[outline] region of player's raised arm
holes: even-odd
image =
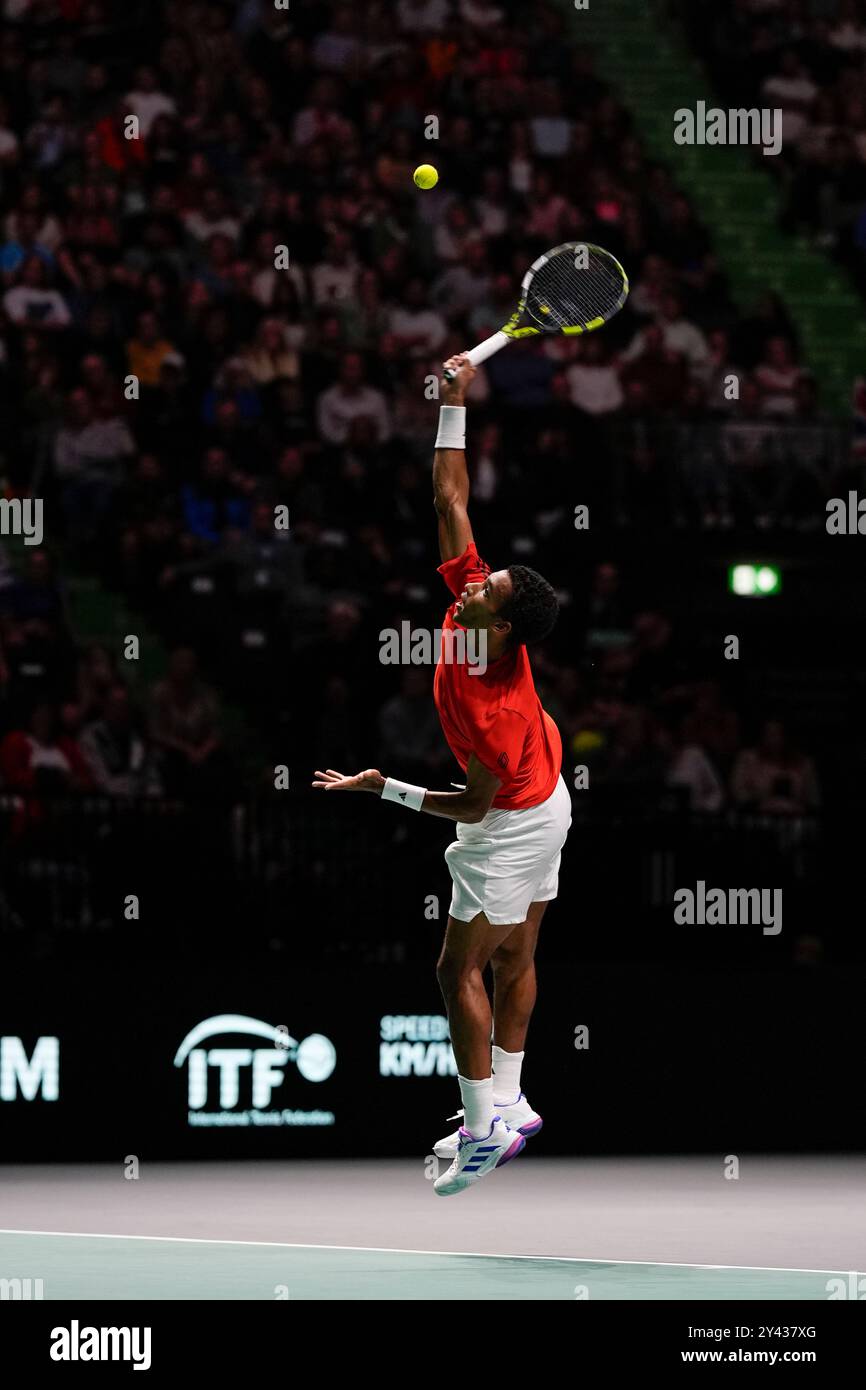
[[[453,380],[443,379],[441,383],[441,404],[433,468],[434,503],[438,517],[440,555],[443,562],[461,555],[473,538],[467,510],[469,487],[465,450],[465,393],[476,372],[464,352],[451,358],[443,366],[455,373]]]

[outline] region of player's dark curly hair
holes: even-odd
[[[511,645],[539,642],[544,639],[554,627],[559,612],[559,603],[553,588],[537,571],[522,565],[510,565],[507,570],[512,582],[512,596],[500,609],[498,615],[511,623]]]

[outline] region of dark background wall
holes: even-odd
[[[412,1066],[409,1075],[380,1076],[381,1019],[387,1015],[442,1016],[432,974],[417,966],[329,972],[290,967],[261,973],[238,967],[216,970],[203,961],[190,972],[136,971],[134,982],[103,968],[90,971],[74,988],[49,971],[29,979],[2,1005],[3,1035],[20,1036],[29,1055],[39,1035],[59,1038],[59,1098],[0,1101],[4,1160],[62,1161],[76,1159],[264,1157],[428,1154],[460,1103],[455,1078],[435,1074],[443,1048],[427,1041],[391,1054],[390,1066]],[[525,1065],[525,1084],[546,1123],[540,1145],[548,1154],[851,1149],[863,1146],[862,1109],[851,1101],[846,1079],[862,1052],[859,989],[841,970],[769,974],[760,968],[594,965],[568,972],[542,952],[540,975],[544,1004],[537,1014]],[[224,1012],[285,1025],[296,1039],[323,1033],[336,1047],[336,1069],[323,1083],[304,1081],[291,1061],[264,1111],[283,1109],[332,1113],[334,1124],[192,1128],[187,1122],[187,1071],[174,1066],[175,1051],[193,1025]],[[231,1034],[212,1039],[203,1046],[268,1048],[268,1042]],[[242,1068],[238,1103],[223,1112],[250,1111],[250,1067]],[[216,1071],[212,1067],[206,1111],[219,1110]],[[575,1028],[588,1028],[588,1048],[575,1049]]]

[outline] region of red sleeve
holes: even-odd
[[[510,781],[520,762],[528,727],[526,717],[511,709],[499,709],[484,724],[473,731],[472,750],[484,767],[503,782]]]
[[[452,558],[439,566],[437,572],[441,574],[452,594],[457,598],[468,582],[480,582],[490,574],[490,568],[479,556],[474,542],[470,542],[462,555]]]

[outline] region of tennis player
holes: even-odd
[[[445,853],[454,886],[446,932],[437,972],[448,1015],[463,1107],[461,1128],[434,1144],[434,1153],[453,1162],[433,1185],[439,1196],[457,1193],[517,1155],[543,1124],[520,1088],[525,1039],[536,996],[534,956],[539,929],[548,902],[556,896],[561,852],[571,821],[571,799],[561,775],[561,741],[555,723],[542,708],[533,681],[525,644],[542,640],[553,628],[559,607],[551,585],[533,570],[518,564],[493,572],[477,553],[468,516],[469,483],[465,451],[465,392],[475,372],[465,353],[444,363],[452,378],[443,380],[433,471],[441,560],[439,571],[455,599],[444,618],[442,648],[435,673],[434,697],[445,737],[467,780],[460,790],[442,793],[403,783],[371,769],[350,777],[330,769],[316,774],[315,788],[373,792],[386,801],[456,821],[457,837]],[[482,974],[490,963],[494,987],[492,1012]],[[448,641],[461,630],[471,632],[474,642]]]

